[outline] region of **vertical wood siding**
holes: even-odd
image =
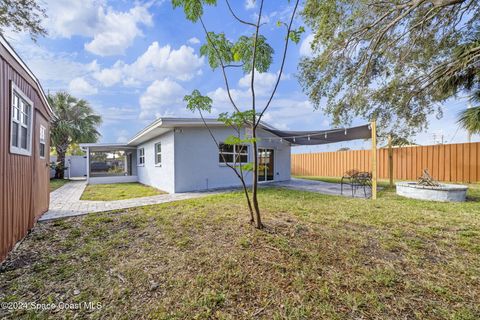
[[[37,216],[46,211],[45,204],[49,196],[48,180],[47,175],[36,177],[35,163],[40,160],[38,154],[38,142],[37,117],[44,113],[43,119],[49,119],[45,106],[30,80],[26,80],[24,71],[8,56],[4,56],[5,51],[0,50],[0,107],[0,225],[0,263],[4,259],[9,251],[13,248],[17,241],[21,240],[33,226]],[[33,120],[32,135],[32,156],[24,156],[10,153],[10,120],[11,104],[10,81],[14,82],[32,101],[34,105],[32,111]],[[47,179],[43,182],[35,184],[38,179]],[[35,186],[43,186],[34,192]],[[36,202],[40,202],[40,206],[36,210]],[[45,129],[49,131],[48,121]],[[47,148],[47,159],[42,161],[49,161]]]
[[[480,182],[480,143],[464,143],[462,144],[452,144],[393,148],[393,165],[394,179],[403,180],[416,180],[422,173],[423,169],[428,169],[433,178],[440,181],[455,182]],[[301,154],[292,154],[291,169],[292,175],[307,176],[341,177],[345,171],[352,169],[363,171],[371,171],[371,150],[356,150],[354,151],[344,151]],[[388,149],[382,148],[377,151],[378,175],[379,179],[388,179]]]

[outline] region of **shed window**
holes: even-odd
[[[138,148],[138,164],[140,165],[144,165],[145,163],[145,153],[144,148],[140,148],[139,150]]]
[[[155,153],[155,165],[157,166],[161,165],[161,143],[156,143],[154,147]]]
[[[235,163],[237,164],[242,163],[248,163],[248,147],[245,145],[230,145],[221,143],[219,146],[219,163]]]
[[[40,126],[39,141],[39,154],[40,158],[44,159],[45,157],[45,150],[46,146],[45,139],[45,133],[46,131],[44,126]]]
[[[19,90],[12,82],[11,101],[11,126],[10,147],[10,151],[13,153],[25,155],[31,155],[32,124],[32,102],[28,99],[24,93]]]

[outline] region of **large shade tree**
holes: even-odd
[[[37,0],[0,0],[0,34],[3,35],[6,29],[16,32],[21,32],[23,31],[28,32],[34,41],[39,36],[46,35],[47,31],[41,24],[43,18],[46,18],[45,9],[40,6]]]
[[[208,21],[204,17],[204,9],[208,6],[213,7],[217,5],[217,0],[172,0],[173,6],[182,8],[188,20],[200,24],[205,35],[205,41],[200,50],[201,55],[206,57],[211,68],[220,71],[231,106],[231,112],[226,112],[219,115],[219,120],[232,129],[233,134],[223,141],[224,145],[236,148],[249,144],[252,151],[253,163],[244,163],[235,159],[229,166],[241,181],[249,208],[251,220],[258,229],[263,227],[259,205],[257,197],[259,163],[257,145],[258,141],[257,132],[263,116],[270,106],[277,89],[285,64],[289,41],[298,42],[303,31],[302,27],[294,28],[293,23],[300,0],[291,1],[290,13],[286,21],[278,21],[278,25],[282,33],[283,41],[280,56],[280,63],[275,84],[266,102],[261,104],[255,92],[255,74],[269,71],[274,59],[274,50],[270,45],[267,38],[262,34],[262,28],[265,24],[262,20],[265,16],[263,0],[257,0],[258,10],[254,19],[246,20],[240,17],[229,1],[225,0],[226,7],[225,12],[218,12],[217,16],[224,18],[229,16],[242,27],[241,34],[237,39],[232,33],[228,35],[224,32],[217,33],[208,29]],[[240,106],[233,97],[229,77],[229,72],[238,70],[250,76],[250,104]],[[201,94],[199,90],[195,90],[189,95],[184,97],[188,110],[198,112],[204,120],[204,113],[210,112],[212,108],[212,99]],[[251,199],[247,188],[245,178],[245,171],[251,171],[252,184]],[[221,149],[220,143],[205,120],[204,123],[217,146]],[[245,127],[249,129],[247,134]]]
[[[57,156],[56,172],[55,177],[60,179],[64,179],[65,159],[65,155],[68,149],[72,144],[83,143],[96,142],[100,136],[97,127],[101,124],[102,120],[100,116],[95,114],[88,102],[82,99],[78,99],[65,92],[59,92],[53,95],[48,95],[48,100],[56,115],[51,126],[51,144],[55,149]]]
[[[303,58],[300,64],[300,82],[314,105],[333,117],[334,124],[347,123],[355,117],[378,120],[382,130],[407,136],[425,128],[429,114],[442,115],[441,103],[458,94],[469,94],[478,84],[480,51],[479,34],[480,2],[476,0],[420,0],[390,1],[371,0],[361,1],[335,0],[307,0],[302,13],[305,22],[313,30],[312,56]]]

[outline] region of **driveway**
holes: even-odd
[[[136,207],[163,203],[202,197],[218,193],[221,191],[203,192],[198,192],[171,194],[164,194],[146,197],[121,200],[111,201],[95,201],[79,200],[86,186],[86,181],[72,181],[50,193],[50,208],[38,221],[42,221],[68,217],[82,215],[89,213],[106,211]]]
[[[343,185],[343,195],[341,189],[341,184],[337,183],[331,183],[320,181],[303,179],[291,178],[291,180],[285,181],[274,182],[269,184],[270,186],[274,186],[286,188],[294,190],[314,192],[323,194],[332,195],[342,195],[346,197],[352,197],[352,188],[348,185]],[[367,188],[366,191],[366,196],[365,196],[363,188],[358,188],[354,193],[354,197],[359,198],[370,198],[371,194],[371,190]]]

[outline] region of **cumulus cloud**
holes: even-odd
[[[309,57],[312,56],[313,52],[311,45],[314,39],[314,35],[313,34],[309,34],[306,38],[305,37],[301,43],[299,51],[300,55]]]
[[[194,37],[193,37],[189,39],[188,42],[189,43],[193,45],[201,43],[200,42],[200,40],[198,38]]]
[[[47,0],[47,11],[48,17],[45,23],[51,37],[60,37],[69,38],[76,35],[92,38],[92,40],[84,45],[85,49],[94,54],[104,56],[123,54],[127,48],[131,46],[135,38],[143,35],[140,26],[152,26],[152,16],[148,11],[147,7],[142,5],[136,5],[128,11],[117,11],[108,6],[105,0],[72,0],[68,1],[60,0]]]
[[[83,96],[96,94],[98,92],[97,88],[96,88],[88,82],[82,77],[78,77],[71,80],[69,84],[69,92],[75,95]]]
[[[109,8],[106,11],[102,8],[99,9],[99,27],[95,30],[93,40],[85,45],[85,49],[97,55],[104,56],[123,54],[126,48],[130,47],[137,36],[144,35],[139,27],[140,24],[152,26],[152,16],[145,7],[137,6],[126,12],[117,12]]]
[[[157,118],[163,116],[181,113],[184,113],[183,98],[186,93],[186,91],[181,85],[174,81],[167,78],[162,80],[155,80],[140,97],[140,104],[141,112],[139,117],[143,120],[147,120]]]
[[[204,61],[203,57],[199,57],[191,47],[183,45],[177,49],[172,49],[170,45],[166,45],[162,47],[157,42],[153,42],[144,53],[140,56],[131,64],[127,64],[119,59],[111,68],[106,68],[95,73],[94,77],[105,86],[111,86],[121,82],[127,86],[137,86],[144,82],[168,77],[184,81],[189,80],[201,72]]]
[[[255,72],[255,93],[261,96],[267,94],[271,94],[275,83],[277,79],[277,74],[268,72],[262,73]],[[247,74],[240,78],[238,83],[241,88],[250,88],[251,78],[251,74]],[[284,78],[282,75],[282,81]]]

